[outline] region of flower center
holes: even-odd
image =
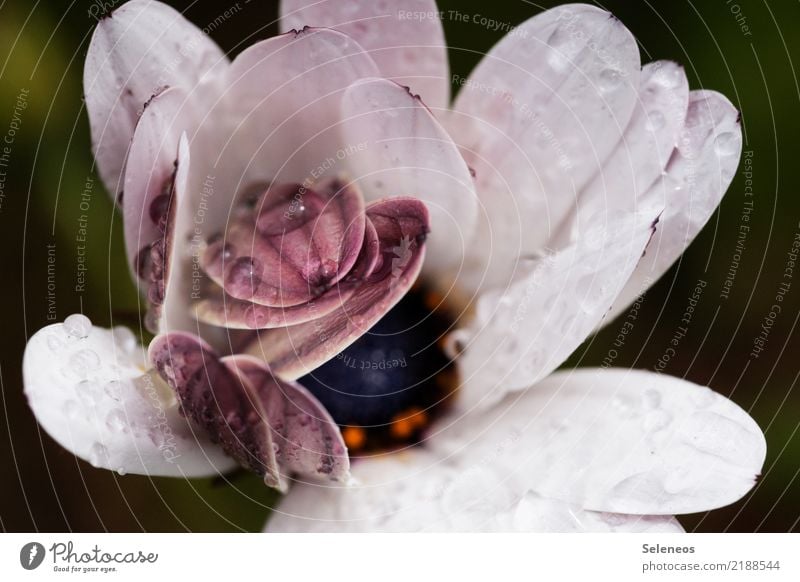
[[[419,441],[425,428],[444,410],[449,396],[457,385],[455,367],[442,348],[444,336],[451,331],[453,320],[436,294],[421,288],[414,288],[367,333],[334,358],[298,381],[318,398],[339,425],[351,453],[389,449]]]

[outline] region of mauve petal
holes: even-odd
[[[195,317],[199,320],[212,325],[235,329],[267,329],[301,324],[327,315],[339,308],[350,298],[366,278],[372,273],[380,256],[379,249],[379,242],[375,228],[367,218],[364,239],[359,259],[345,278],[323,294],[307,303],[291,307],[283,308],[270,307],[236,299],[226,295],[220,289],[206,294],[205,298],[194,305]]]
[[[453,141],[422,102],[402,87],[386,79],[366,79],[351,85],[342,101],[342,133],[351,150],[345,161],[352,177],[361,187],[367,202],[391,196],[413,196],[424,202],[430,212],[431,232],[425,270],[442,278],[444,267],[459,268],[467,251],[465,246],[472,235],[478,212],[477,201],[470,172]]]
[[[449,105],[450,83],[447,50],[443,29],[434,0],[406,0],[402,3],[378,2],[371,0],[281,0],[281,30],[302,29],[305,25],[333,28],[354,38],[369,54],[379,67],[382,76],[411,87],[412,91],[421,95],[427,104],[434,109],[444,109]]]
[[[179,415],[177,404],[169,389],[158,376],[145,371],[145,352],[132,332],[120,327],[110,330],[92,326],[88,319],[81,315],[71,315],[64,323],[52,324],[40,330],[29,339],[23,361],[23,374],[25,394],[37,420],[49,435],[67,450],[98,467],[135,474],[186,477],[211,476],[231,470],[235,464],[199,430]]]
[[[253,357],[244,355],[228,356],[222,360],[228,368],[249,381],[259,395],[273,431],[273,443],[279,464],[284,474],[317,480],[348,482],[350,464],[343,438],[339,428],[325,409],[313,395],[296,382],[285,382],[276,377],[264,363]]]
[[[639,88],[640,62],[635,37],[611,14],[592,6],[575,4],[547,10],[522,24],[493,47],[462,86],[446,126],[476,174],[476,187],[486,212],[478,226],[478,237],[470,242],[469,273],[460,282],[468,291],[507,284],[520,258],[548,247],[559,250],[549,241],[574,206],[577,195],[595,173],[599,172],[623,133],[633,113]]]
[[[356,187],[334,179],[308,187],[298,184],[284,184],[270,187],[254,207],[239,207],[226,231],[205,250],[202,263],[205,273],[232,297],[271,307],[291,307],[306,303],[322,295],[347,275],[356,261],[364,239],[365,222],[363,197]]]
[[[191,95],[202,90],[228,64],[227,59],[215,43],[174,9],[162,3],[149,0],[131,0],[100,20],[93,34],[85,62],[83,81],[86,106],[90,121],[93,147],[99,172],[110,195],[116,198],[121,188],[126,154],[136,126],[138,116],[147,100],[168,86],[181,86]]]
[[[715,211],[732,180],[739,164],[742,147],[742,135],[738,111],[724,95],[711,91],[694,91],[690,93],[688,114],[678,147],[670,160],[665,173],[644,196],[666,205],[655,235],[645,255],[615,302],[606,320],[611,321],[652,284],[660,278],[678,258],[699,233]]]
[[[414,283],[420,271],[425,254],[425,238],[429,230],[428,214],[424,204],[414,198],[393,198],[368,204],[367,216],[374,226],[380,241],[381,258],[376,268],[341,308],[326,316],[304,324],[261,332],[245,351],[269,363],[270,367],[284,379],[295,379],[308,373],[326,361],[334,357],[366,332],[402,298]]]

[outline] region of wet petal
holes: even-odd
[[[349,459],[341,432],[326,410],[311,393],[295,382],[285,382],[278,379],[264,363],[253,357],[244,355],[235,355],[222,360],[229,368],[250,382],[259,395],[273,431],[273,443],[276,456],[284,474],[320,480],[347,482],[349,476]]]
[[[367,201],[393,196],[412,196],[424,202],[430,212],[431,232],[426,270],[441,277],[443,267],[458,268],[461,264],[477,218],[477,200],[469,170],[452,140],[426,107],[405,89],[386,79],[368,79],[352,85],[344,95],[342,107],[342,134],[352,153],[345,159],[351,174],[360,186]]]
[[[470,277],[460,281],[468,289],[507,284],[519,258],[553,245],[550,240],[574,206],[578,193],[600,169],[620,138],[633,113],[639,88],[640,66],[638,47],[632,34],[612,15],[593,6],[574,4],[548,10],[523,23],[491,49],[461,88],[446,126],[476,174],[476,187],[486,212],[478,226],[478,237],[470,243]]]
[[[646,194],[647,198],[665,202],[666,206],[653,241],[611,310],[607,322],[621,312],[645,290],[662,276],[695,238],[716,210],[734,176],[739,163],[742,147],[742,135],[738,112],[728,99],[719,93],[708,91],[693,91],[690,95],[688,115],[679,145],[666,168],[666,172]]]
[[[274,379],[268,369],[262,367],[259,375],[245,367],[251,364],[235,359],[221,360],[211,347],[198,337],[185,333],[172,333],[156,337],[149,348],[150,357],[160,374],[175,391],[184,411],[208,433],[210,438],[244,466],[264,477],[265,484],[283,490],[287,488],[286,478],[291,473],[298,473],[305,477],[336,479],[346,476],[348,466],[344,449],[334,449],[338,443],[331,435],[337,428],[323,430],[321,437],[317,434],[328,419],[322,416],[314,400],[300,390]],[[314,423],[306,430],[299,430],[294,425],[302,420],[299,416],[301,410],[313,415]],[[321,438],[327,448],[313,448]],[[317,461],[312,467],[312,457]]]
[[[381,256],[375,269],[347,302],[331,314],[305,324],[261,332],[246,352],[270,363],[271,368],[284,379],[296,379],[334,357],[367,331],[404,296],[417,278],[425,255],[425,237],[429,230],[428,215],[424,204],[414,198],[392,198],[367,205],[367,216],[374,226],[379,239]]]
[[[200,93],[227,64],[227,59],[214,42],[173,8],[156,1],[130,0],[100,20],[93,34],[87,54],[83,79],[85,99],[91,127],[93,146],[100,174],[109,193],[115,198],[121,189],[125,157],[143,106],[151,97],[170,85],[185,88],[189,96]]]
[[[282,0],[281,5],[281,30],[286,31],[293,29],[301,30],[306,25],[333,28],[348,35],[357,41],[376,62],[382,76],[411,87],[413,92],[421,95],[427,104],[435,109],[446,108],[449,104],[450,81],[446,46],[442,24],[439,18],[420,18],[414,16],[438,14],[435,0],[407,0],[401,4],[376,2],[372,0],[351,0],[344,2],[337,0]]]
[[[191,477],[212,475],[232,469],[234,464],[198,430],[179,415],[177,404],[169,389],[156,375],[147,373],[144,351],[133,334],[126,328],[105,329],[96,327],[83,315],[72,315],[62,323],[47,326],[32,336],[26,346],[23,367],[25,393],[38,422],[53,439],[77,456],[98,467],[135,474]]]
[[[456,356],[461,380],[460,396],[465,403],[486,405],[496,402],[508,392],[527,389],[548,375],[566,360],[602,320],[645,251],[660,210],[652,209],[639,212],[600,213],[591,224],[592,228],[580,233],[572,245],[556,253],[545,253],[519,266],[519,276],[506,288],[486,292],[478,299],[475,318],[465,327],[454,332],[448,339],[452,356]]]
[[[273,307],[290,307],[306,303],[321,296],[349,273],[357,258],[364,239],[365,222],[363,197],[357,188],[337,180],[317,184],[313,189],[297,184],[281,185],[269,188],[254,209],[241,208],[224,234],[205,251],[202,263],[206,272],[231,297]]]

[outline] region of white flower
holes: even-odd
[[[111,193],[121,193],[129,260],[150,300],[150,323],[159,334],[146,355],[129,331],[96,329],[82,315],[43,329],[30,339],[24,362],[25,388],[38,421],[60,444],[99,467],[154,475],[199,476],[230,470],[238,460],[287,493],[267,524],[270,531],[429,530],[681,531],[672,515],[713,509],[736,501],[752,487],[766,457],[763,434],[746,412],[703,386],[645,371],[594,369],[553,372],[594,330],[623,310],[670,266],[711,216],[736,169],[742,144],[737,112],[723,96],[709,91],[690,92],[682,69],[669,61],[641,66],[636,41],[618,20],[592,6],[569,5],[542,13],[516,28],[483,59],[448,110],[450,80],[441,22],[413,16],[437,11],[433,0],[388,2],[284,0],[282,26],[296,31],[256,44],[229,63],[216,46],[177,13],[159,3],[133,0],[99,23],[88,54],[84,82],[98,167]],[[459,388],[416,444],[350,460],[331,404],[294,381],[343,352],[405,295],[421,270],[422,282],[458,298],[463,309],[446,343],[458,371]],[[296,211],[305,216],[309,207],[321,228],[293,230]],[[393,81],[411,86],[431,110]]]

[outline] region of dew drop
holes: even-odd
[[[661,395],[657,390],[650,388],[645,391],[643,395],[643,400],[646,407],[651,408],[658,408],[660,405],[662,400]]]
[[[251,257],[241,257],[236,259],[229,269],[225,277],[225,290],[234,297],[241,298],[251,298],[260,285],[261,281],[262,268],[258,261]]]
[[[91,371],[98,369],[100,365],[100,358],[94,350],[85,349],[77,352],[70,358],[70,366],[74,373],[80,376],[85,376]]]
[[[90,333],[92,328],[92,324],[88,317],[81,314],[74,314],[67,317],[63,323],[64,329],[70,336],[80,339],[85,339]]]
[[[80,405],[77,401],[73,400],[67,400],[64,404],[63,409],[64,413],[68,419],[72,420],[76,419],[81,409]]]
[[[599,76],[598,81],[598,86],[602,92],[607,93],[615,90],[622,84],[622,77],[619,70],[609,68],[602,71]]]
[[[106,447],[100,443],[94,443],[89,452],[89,461],[94,467],[98,468],[106,465],[108,461],[108,451]]]
[[[96,400],[96,388],[93,382],[86,380],[81,380],[76,387],[76,392],[79,399],[85,406],[91,406],[95,404]]]
[[[739,149],[739,140],[737,135],[732,132],[724,132],[716,136],[714,143],[714,148],[718,155],[723,156],[728,156],[737,153]]]
[[[52,334],[47,337],[47,344],[49,349],[53,352],[58,352],[63,348],[64,344],[60,338],[53,334]]]
[[[664,410],[654,410],[646,415],[643,421],[643,427],[646,432],[655,432],[663,430],[669,426],[672,421],[672,416]]]
[[[662,112],[658,111],[652,111],[647,117],[646,126],[647,130],[652,131],[657,131],[663,128],[666,124],[666,120]]]
[[[122,398],[121,396],[122,388],[121,382],[114,380],[107,382],[104,388],[104,393],[110,398],[115,401],[120,402]]]
[[[125,432],[128,428],[128,423],[124,411],[120,409],[112,409],[108,414],[106,418],[106,425],[112,432]]]

